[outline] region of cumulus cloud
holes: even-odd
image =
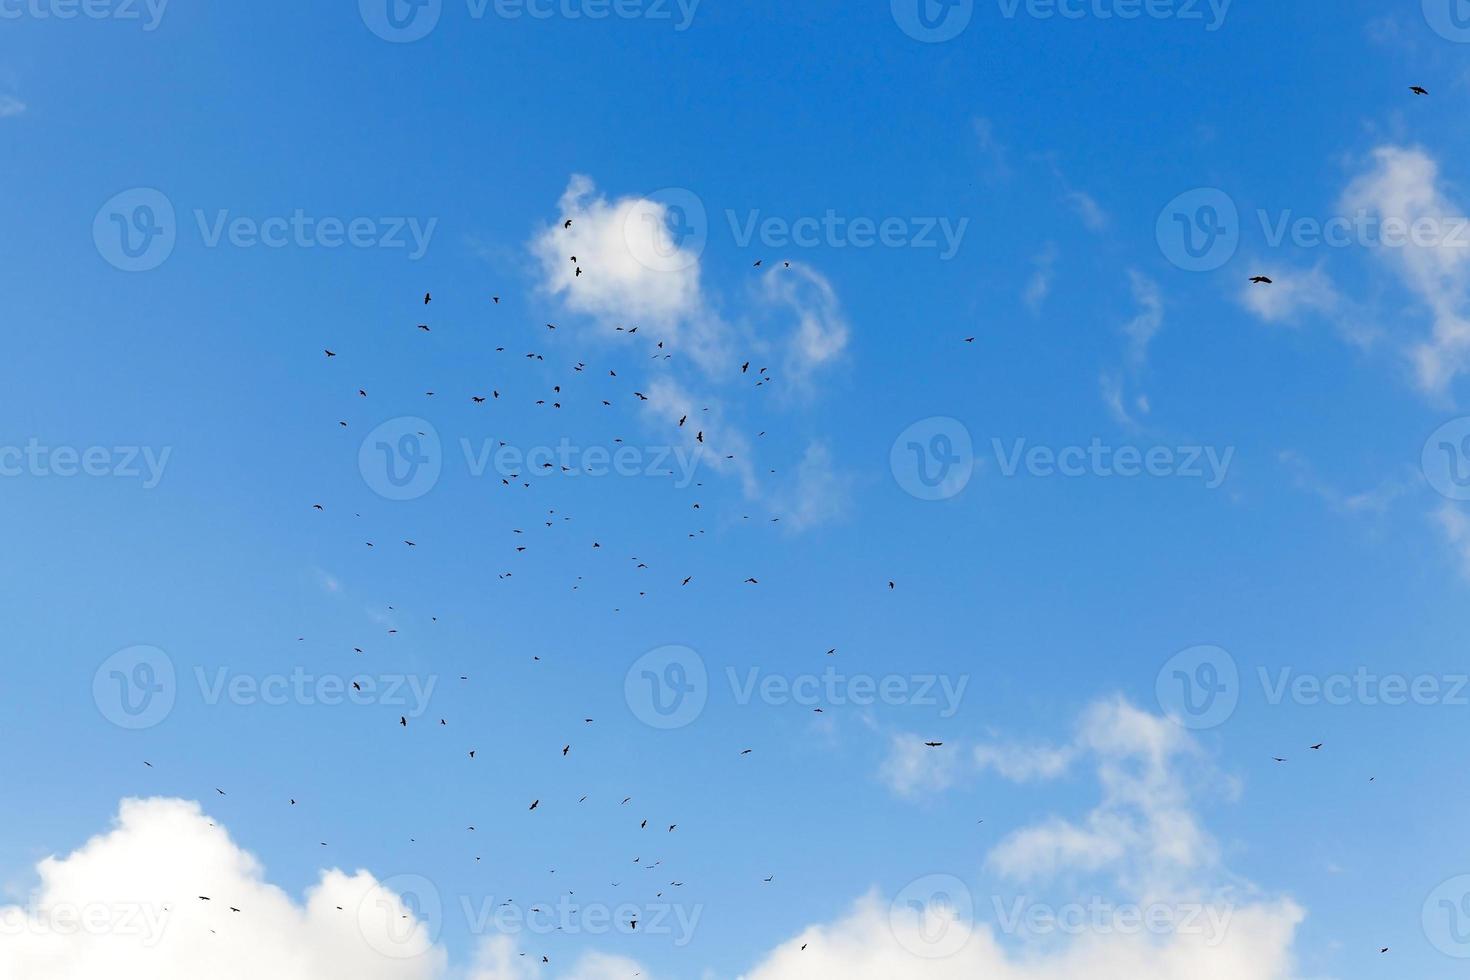
[[[1293,976],[1292,942],[1304,912],[1287,898],[1268,898],[1238,881],[1221,887],[1217,850],[1192,811],[1189,775],[1205,761],[1190,735],[1163,718],[1113,699],[1086,710],[1071,741],[1051,750],[1027,749],[1024,764],[964,763],[953,753],[902,753],[907,778],[938,791],[983,768],[1016,778],[1060,778],[1081,761],[1094,765],[1102,799],[1079,820],[1055,816],[1006,836],[989,854],[991,872],[1024,883],[1025,896],[1007,899],[964,870],[920,878],[891,896],[871,891],[834,921],[807,926],[766,954],[758,954],[746,980],[883,980],[914,975],[943,980],[1068,980],[1080,976],[1111,980],[1286,980]],[[115,980],[314,980],[338,976],[364,980],[617,980],[648,972],[632,960],[597,952],[547,967],[503,934],[484,939],[472,962],[456,968],[436,941],[424,903],[403,898],[404,880],[379,881],[367,871],[326,870],[299,900],[266,881],[262,867],[191,801],[124,800],[114,827],[67,855],[38,865],[39,884],[29,902],[0,909],[0,976],[84,980],[104,975]],[[1039,936],[1029,925],[1028,908],[1042,897],[1045,878],[1065,873],[1064,901],[1075,901],[1076,874],[1101,873],[1102,910],[1173,913],[1165,928],[1119,928],[1122,918]]]
[[[1428,392],[1440,392],[1470,364],[1470,320],[1466,317],[1467,269],[1470,265],[1470,231],[1466,225],[1466,210],[1451,199],[1441,180],[1438,164],[1422,149],[1383,145],[1373,152],[1371,166],[1351,182],[1341,197],[1343,213],[1366,212],[1379,218],[1384,242],[1374,252],[1394,269],[1408,290],[1430,311],[1432,324],[1429,337],[1415,343],[1409,351],[1419,385]],[[1388,238],[1402,239],[1388,245]]]
[[[1304,911],[1288,898],[1261,898],[1256,889],[1229,877],[1219,866],[1218,849],[1194,813],[1191,775],[1206,762],[1191,736],[1172,722],[1114,698],[1086,709],[1070,742],[1051,748],[995,744],[974,751],[975,771],[992,770],[1012,780],[1060,778],[1082,761],[1093,765],[1101,791],[1099,803],[1077,820],[1055,815],[1005,836],[990,853],[985,864],[999,885],[988,895],[961,871],[918,879],[890,897],[871,892],[835,923],[810,926],[780,946],[745,977],[749,980],[875,980],[913,976],[949,980],[1071,980],[1077,976],[1113,980],[1287,980],[1295,975],[1291,946]],[[887,767],[900,790],[940,792],[972,774],[956,752],[947,760],[917,751],[918,738],[895,739]],[[1161,928],[1125,928],[1125,916],[1160,915]],[[1077,898],[1082,881],[1096,884],[1084,916]],[[1072,922],[1073,926],[1056,929],[1030,927],[1032,921]],[[1044,902],[1052,878],[1060,882],[1057,904]],[[1006,881],[1017,882],[1022,892],[1011,898],[1001,895]],[[1053,917],[1033,920],[1031,910]]]
[[[789,481],[766,481],[757,476],[753,442],[738,425],[739,413],[728,408],[730,385],[771,385],[782,391],[812,397],[817,376],[842,361],[852,332],[836,290],[824,276],[801,262],[774,264],[741,289],[742,304],[739,318],[724,317],[719,300],[703,285],[701,230],[687,230],[703,206],[687,192],[670,192],[665,200],[634,195],[611,199],[598,191],[590,177],[575,175],[559,202],[557,219],[536,233],[529,244],[540,273],[540,287],[569,310],[607,329],[610,325],[640,326],[664,342],[659,376],[639,383],[648,400],[640,404],[649,423],[685,442],[711,470],[737,478],[744,497],[779,510],[788,527],[802,530],[844,514],[849,483],[824,441],[809,442]],[[751,360],[750,373],[740,373],[738,364]],[[680,430],[673,423],[687,415],[690,423]]]
[[[54,980],[195,980],[202,975],[217,980],[310,980],[347,975],[362,980],[436,980],[445,973],[445,953],[435,948],[395,895],[366,872],[325,871],[299,902],[265,880],[261,865],[204,816],[198,804],[178,799],[124,800],[114,827],[65,857],[49,857],[38,866],[39,884],[26,903],[0,908],[0,976]]]
[[[632,325],[643,320],[670,329],[703,309],[698,251],[675,238],[669,204],[647,198],[627,197],[612,201],[598,193],[591,178],[576,174],[559,200],[559,221],[543,230],[532,240],[532,251],[541,266],[543,288],[559,298],[572,311]]]
[[[1115,932],[1084,935],[1052,952],[1019,955],[1008,950],[993,924],[975,924],[934,913],[933,909],[905,916],[873,895],[858,903],[848,916],[832,924],[812,927],[781,946],[744,977],[748,980],[891,980],[896,977],[922,977],[932,980],[1131,980],[1282,980],[1294,976],[1290,947],[1302,912],[1288,900],[1239,908],[1215,907],[1202,911],[1201,920],[1226,924],[1223,936],[1207,927],[1162,937]],[[946,956],[923,955],[962,939],[960,950]]]

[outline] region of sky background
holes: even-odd
[[[902,2],[704,0],[691,14],[648,0],[602,20],[567,0],[545,17],[509,17],[446,0],[425,37],[405,42],[365,3],[127,6],[62,20],[60,0],[0,6],[0,277],[9,342],[0,364],[0,448],[106,448],[108,475],[67,475],[59,462],[4,470],[3,645],[0,882],[17,905],[38,888],[37,864],[109,831],[125,798],[194,800],[296,902],[330,868],[428,880],[448,910],[429,929],[457,978],[485,952],[459,901],[676,904],[699,919],[687,943],[649,931],[510,936],[549,976],[594,953],[629,958],[654,977],[779,976],[804,929],[845,920],[867,894],[882,911],[932,874],[958,878],[1005,962],[1056,964],[1097,936],[1017,936],[996,921],[1011,903],[1208,901],[1272,920],[1275,958],[1226,966],[1220,977],[1456,977],[1470,948],[1470,896],[1463,757],[1470,510],[1455,476],[1466,466],[1470,177],[1470,14],[1445,3],[1158,5],[1168,16],[1108,17],[1126,4],[1097,0],[1072,18],[988,0],[948,11],[949,40],[926,36]],[[209,694],[220,677],[252,685],[300,671],[313,678],[402,677],[429,691],[416,716],[387,695],[356,704]],[[476,475],[463,446],[617,448],[637,457],[637,475]],[[703,710],[676,730],[652,726],[635,662],[670,644],[707,670]],[[1005,459],[1019,442],[1054,453],[1093,444],[1169,451],[1171,476],[1055,475]],[[256,223],[297,214],[371,226],[372,247],[211,241],[220,218]],[[897,704],[741,696],[728,671],[789,683],[826,672],[906,682]],[[433,426],[440,475],[421,496],[388,499],[371,432],[417,433]],[[114,654],[142,645],[175,672],[164,707],[133,729],[110,683]],[[1357,232],[1338,247],[1271,228],[1358,214],[1427,220],[1440,238],[1399,247]],[[129,272],[113,221],[157,202],[172,243]],[[1194,716],[1171,657],[1224,669],[1221,710]],[[1359,678],[1343,698],[1271,693],[1281,678]],[[929,494],[915,467],[939,467],[937,434],[958,445],[953,480]],[[964,688],[955,712],[914,692],[931,677]],[[673,451],[701,452],[691,484],[656,472]],[[897,222],[890,244],[855,240],[851,222]],[[812,242],[785,241],[781,225],[831,216]],[[156,480],[127,473],[133,453],[165,462]],[[949,976],[914,955],[892,975]],[[1387,675],[1428,692],[1396,704]]]

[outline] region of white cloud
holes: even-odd
[[[921,793],[936,793],[954,786],[962,772],[956,752],[937,750],[924,744],[924,739],[914,733],[892,735],[888,754],[880,769],[880,776],[892,791],[902,796],[916,796]]]
[[[325,871],[300,903],[264,880],[261,865],[202,814],[198,804],[179,800],[124,800],[115,827],[65,857],[47,859],[38,866],[39,886],[26,904],[0,909],[0,976],[76,980],[194,980],[203,975],[215,980],[315,980],[330,976],[349,976],[363,980],[435,980],[445,972],[445,958],[413,921],[398,918],[408,912],[366,872]],[[421,952],[411,959],[384,955],[384,950]],[[76,928],[76,921],[95,921],[92,927]]]
[[[1272,278],[1272,284],[1245,283],[1240,287],[1239,300],[1248,310],[1265,322],[1295,324],[1303,313],[1333,315],[1339,311],[1341,300],[1335,285],[1320,264],[1312,268],[1283,271],[1253,265],[1252,270],[1261,269],[1260,273]]]
[[[1039,315],[1044,302],[1050,293],[1054,266],[1057,256],[1057,251],[1054,244],[1048,243],[1045,248],[1032,259],[1034,270],[1025,287],[1022,298],[1027,307],[1033,315]]]
[[[18,116],[27,111],[27,105],[16,97],[9,95],[0,95],[0,118],[8,118]]]
[[[723,317],[714,298],[702,287],[702,249],[675,240],[673,228],[690,215],[675,215],[665,202],[636,196],[611,200],[598,192],[590,178],[576,174],[560,200],[557,220],[535,234],[529,246],[541,272],[540,286],[573,313],[591,317],[598,325],[655,326],[665,354],[676,354],[660,376],[638,383],[649,399],[641,404],[646,418],[663,433],[674,432],[712,471],[738,477],[744,496],[777,509],[790,528],[802,529],[842,515],[846,508],[848,484],[824,442],[811,442],[788,482],[758,480],[753,441],[743,433],[719,392],[736,382],[753,389],[757,382],[810,397],[817,376],[842,360],[852,332],[835,289],[820,273],[802,263],[772,265],[740,293],[747,299],[737,323]],[[771,352],[778,358],[769,375],[758,375],[759,358]],[[698,369],[698,383],[689,380],[686,362]],[[748,375],[737,370],[745,359],[754,362]],[[686,415],[690,422],[681,430],[674,423]]]
[[[1058,778],[1068,770],[1076,754],[1070,746],[1059,747],[1015,745],[981,745],[974,750],[974,760],[980,769],[992,769],[1008,780],[1016,782],[1044,781]]]
[[[784,521],[794,530],[802,530],[839,519],[847,513],[851,503],[851,479],[838,465],[828,447],[821,443],[811,443],[807,447],[790,484],[776,493],[773,500]]]
[[[797,324],[790,334],[785,359],[785,379],[804,383],[818,370],[835,361],[845,350],[849,341],[850,331],[834,289],[826,279],[804,264],[793,262],[789,268],[775,267],[769,269],[763,279],[763,290],[769,303],[787,308],[797,316]]]
[[[1096,200],[1086,193],[1081,191],[1072,190],[1065,194],[1064,199],[1078,215],[1087,229],[1093,232],[1105,231],[1109,223],[1109,217]]]
[[[398,892],[414,890],[407,880],[378,881],[367,871],[324,870],[300,902],[267,881],[257,860],[239,847],[191,801],[173,799],[123,800],[115,826],[64,857],[46,859],[38,866],[39,886],[23,904],[0,907],[0,977],[60,980],[199,980],[319,980],[337,976],[361,980],[529,980],[546,976],[537,956],[521,956],[511,936],[487,938],[469,971],[454,970],[432,932],[433,917],[418,918]],[[557,970],[560,980],[624,980],[642,969],[629,959],[593,953]],[[415,903],[430,909],[431,899]]]
[[[1332,512],[1348,516],[1368,514],[1377,515],[1386,512],[1394,501],[1422,482],[1422,475],[1413,470],[1384,481],[1371,489],[1355,492],[1347,492],[1323,479],[1309,460],[1294,451],[1287,450],[1278,454],[1278,459],[1291,472],[1295,487],[1320,498]]]
[[[1119,700],[1094,705],[1084,716],[1071,750],[1095,761],[1104,796],[1102,803],[1078,823],[1057,819],[1007,836],[991,853],[987,864],[1003,876],[1023,880],[1042,879],[1069,869],[1092,871],[1110,867],[1131,880],[1157,885],[1214,861],[1214,844],[1198,824],[1189,806],[1189,792],[1175,761],[1198,756],[1195,745],[1182,730],[1163,717],[1147,714]]]
[[[992,851],[989,863],[1025,882],[1025,903],[1042,901],[1035,883],[1053,872],[1101,872],[1108,880],[1098,897],[1116,909],[1198,911],[1199,927],[1157,931],[1088,926],[1033,940],[1015,920],[1015,900],[988,894],[962,868],[944,882],[942,905],[935,890],[906,888],[890,901],[873,891],[834,922],[809,926],[758,958],[745,980],[879,980],[915,976],[946,980],[1068,980],[1080,976],[1107,980],[1286,980],[1294,976],[1291,949],[1303,911],[1287,898],[1266,899],[1245,882],[1216,886],[1218,855],[1191,810],[1190,777],[1203,762],[1191,737],[1168,721],[1114,699],[1087,709],[1071,742],[1049,753],[1035,749],[1012,776],[1062,775],[1061,757],[1095,763],[1102,800],[1079,821],[1053,817],[1009,835]],[[546,967],[508,936],[487,938],[472,963],[457,969],[397,890],[397,878],[380,883],[368,872],[324,871],[300,901],[266,881],[259,863],[188,801],[125,800],[115,827],[67,856],[41,862],[35,898],[25,906],[0,909],[0,976],[124,980],[312,980],[340,976],[363,980],[621,980],[646,971],[629,959],[597,953]],[[916,785],[952,785],[962,772],[910,737],[915,753],[903,753]],[[65,928],[64,910],[106,910],[102,928]],[[121,911],[140,909],[134,927],[122,928]],[[1077,900],[1070,876],[1061,890],[1064,902]]]
[[[647,198],[627,197],[612,201],[599,194],[590,178],[574,174],[559,203],[560,219],[534,237],[531,250],[541,265],[543,288],[560,298],[570,311],[633,326],[645,321],[668,329],[702,310],[699,255],[673,239],[667,205]],[[563,226],[565,220],[573,221],[570,229]]]
[[[1379,245],[1375,250],[1380,259],[1391,264],[1407,288],[1429,309],[1433,322],[1429,338],[1415,343],[1409,353],[1421,388],[1438,393],[1470,365],[1470,320],[1466,316],[1467,286],[1466,271],[1470,258],[1470,242],[1465,223],[1465,210],[1450,199],[1441,184],[1438,165],[1424,150],[1384,145],[1373,152],[1373,165],[1351,182],[1340,200],[1344,214],[1361,210],[1378,216],[1383,222],[1402,222],[1406,231],[1421,227],[1425,233],[1409,233],[1401,246]]]
[[[1238,908],[1211,906],[1204,917],[1229,923],[1221,938],[1208,930],[1157,937],[1116,932],[1084,935],[1054,951],[1013,954],[1006,949],[990,924],[979,924],[959,951],[945,958],[919,958],[911,950],[931,948],[944,929],[960,928],[931,914],[922,923],[917,916],[897,916],[879,899],[871,896],[859,902],[849,915],[833,924],[811,927],[781,946],[745,976],[743,980],[889,980],[913,977],[942,980],[1140,980],[1286,980],[1294,976],[1290,948],[1302,912],[1288,900]]]
[[[1128,339],[1130,359],[1135,366],[1141,367],[1146,361],[1150,344],[1162,327],[1164,306],[1161,293],[1157,283],[1135,270],[1129,270],[1130,286],[1135,301],[1140,307],[1139,311],[1123,328],[1123,332]]]
[[[1092,760],[1102,789],[1102,801],[1079,821],[1053,817],[1010,834],[990,853],[991,870],[1022,883],[1024,893],[1010,898],[973,887],[959,869],[934,886],[923,878],[888,901],[872,892],[836,923],[810,926],[783,944],[744,977],[750,980],[873,980],[917,976],[941,980],[1137,980],[1287,980],[1295,976],[1291,945],[1305,913],[1288,898],[1267,899],[1219,870],[1217,848],[1200,827],[1190,804],[1191,773],[1203,762],[1192,737],[1169,721],[1113,699],[1087,709],[1070,743],[1052,750],[1024,749],[1022,762],[1011,748],[1002,756],[984,755],[985,765],[1024,779],[1062,775],[1069,760]],[[913,788],[954,786],[963,775],[954,764],[916,753],[921,741],[911,736],[895,742],[890,765]],[[1063,908],[1080,901],[1120,912],[1116,919],[1083,919],[1079,928],[1029,935],[1018,909],[1040,909],[1064,921]],[[1124,915],[1146,910],[1176,915],[1173,929],[1120,929]],[[1056,905],[1048,905],[1040,885],[1051,875],[1067,873]],[[1076,875],[1096,874],[1104,888],[1079,900]]]

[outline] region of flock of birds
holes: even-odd
[[[768,367],[754,366],[752,361],[745,360],[731,368],[754,389],[768,388],[776,380]],[[686,412],[679,412],[678,417],[667,420],[676,433],[692,433],[692,442],[703,451],[708,449],[705,429]],[[561,409],[567,396],[562,382],[551,386],[545,397],[534,399],[534,406]],[[532,485],[527,473],[504,474],[500,480],[502,486],[529,489]],[[471,404],[484,405],[502,399],[502,393],[498,388],[468,395]],[[667,361],[674,356],[662,340],[655,340],[649,349],[652,360]],[[652,872],[664,867],[663,859],[647,860],[639,855],[632,858],[632,864],[643,871]],[[664,894],[663,888],[682,888],[686,882],[674,878],[665,885],[654,886],[653,899],[661,899]],[[639,336],[639,326],[616,326],[613,332],[631,339]],[[554,527],[556,522],[548,518],[558,518],[563,522],[572,521],[569,516],[558,514],[553,508],[542,519],[546,528]],[[580,280],[587,273],[576,255],[568,257],[574,268],[574,279]],[[649,402],[649,394],[629,388],[625,396],[637,402]],[[575,361],[571,367],[572,374],[586,374],[590,370],[587,362]],[[407,714],[398,714],[396,726],[407,730],[412,720]],[[545,355],[532,351],[524,354],[525,361],[545,362]],[[333,362],[340,357],[337,349],[323,348],[323,357]],[[542,799],[536,798],[529,802],[525,812],[535,812],[542,808]],[[434,301],[433,292],[425,292],[420,305],[427,309]],[[757,587],[761,581],[755,576],[746,576],[740,584]],[[694,580],[694,575],[683,575],[678,580],[680,588],[689,586]],[[774,884],[776,877],[773,873],[758,877],[762,885]],[[610,409],[616,407],[614,400],[598,397],[601,407]],[[313,512],[326,513],[327,504],[316,502],[310,505]],[[607,368],[607,378],[612,381],[621,381],[616,368]],[[573,749],[570,742],[560,747],[560,757],[567,758]],[[418,323],[415,328],[422,333],[432,333],[431,323]],[[632,556],[636,571],[648,570],[648,564]],[[636,917],[624,923],[630,932],[636,932],[639,923]],[[356,398],[365,399],[370,396],[366,387],[356,387]],[[248,914],[248,910],[225,904],[231,914]],[[414,539],[402,539],[402,547],[417,548],[418,544]],[[641,818],[637,825],[640,831],[648,829],[650,818]],[[678,822],[667,824],[664,834],[672,834],[678,829]],[[216,896],[198,895],[196,901],[214,903]],[[525,528],[511,528],[512,534],[524,540]],[[513,547],[516,555],[528,551],[528,545],[518,544]],[[690,539],[706,533],[701,527],[687,533]],[[496,576],[502,580],[512,578],[514,571],[506,570]],[[886,580],[886,590],[891,592],[897,589],[896,581]],[[601,550],[603,546],[600,540],[591,540],[591,550]],[[633,797],[624,797],[617,806],[626,807],[633,802]],[[755,753],[751,747],[739,751],[740,758]],[[562,225],[563,230],[572,229],[573,219],[566,219]],[[501,296],[491,295],[491,305],[500,306]],[[580,589],[583,577],[579,576],[572,586],[573,591]],[[540,963],[551,963],[549,954],[540,953]],[[366,548],[377,548],[378,542],[370,540],[363,542]],[[467,749],[468,759],[475,760],[478,750]],[[366,655],[363,646],[353,646],[356,655]],[[939,748],[943,742],[931,741],[924,744],[932,748]],[[348,420],[338,420],[338,428],[350,428]],[[557,324],[545,323],[546,331],[557,331]],[[754,268],[761,269],[766,265],[763,259],[754,262]],[[495,352],[502,355],[508,351],[505,346],[496,346]],[[781,517],[777,515],[766,518],[771,523],[780,523]],[[693,511],[702,511],[701,502],[691,504]],[[826,650],[827,657],[837,655],[836,647]],[[589,796],[583,795],[576,801],[579,805],[587,802]],[[448,720],[440,717],[438,727],[447,727]],[[298,800],[288,797],[288,806],[295,807]],[[436,391],[424,391],[425,397],[436,397]],[[583,718],[584,725],[594,724],[594,718]],[[741,521],[752,521],[750,514],[742,514]],[[469,682],[469,675],[459,675],[460,682]],[[622,881],[611,881],[611,887],[622,887]],[[645,588],[637,593],[640,598],[649,595]],[[218,796],[227,795],[225,790],[215,787]],[[541,907],[532,905],[528,910],[539,913]],[[813,713],[824,714],[824,708],[815,707]],[[790,261],[782,261],[782,268],[790,269]],[[551,469],[558,464],[544,463],[543,468]],[[338,906],[337,910],[349,913],[355,911]],[[397,634],[397,628],[388,628],[387,634]],[[975,337],[966,337],[963,342],[974,343]],[[623,445],[622,438],[614,438],[613,443]],[[360,691],[360,686],[355,680],[351,687]],[[144,765],[153,769],[153,764],[145,759]],[[475,831],[475,825],[467,826],[467,832]],[[326,841],[319,841],[321,847],[329,846]],[[474,856],[475,863],[481,862],[481,856]],[[766,437],[766,431],[760,431],[758,437]],[[564,473],[569,467],[561,464],[560,468]],[[438,622],[438,616],[430,616],[432,622]],[[723,457],[727,460],[735,459],[732,454]],[[508,906],[513,903],[508,900],[500,904]],[[614,607],[613,613],[621,612],[620,607]],[[387,610],[392,613],[395,607],[388,605]],[[522,950],[519,956],[532,955]],[[575,891],[566,891],[568,896],[575,895]],[[306,637],[298,636],[297,641],[304,641]],[[706,407],[701,412],[707,413],[711,410]],[[767,473],[775,474],[777,470],[771,469]],[[704,484],[695,482],[696,489]],[[541,661],[539,654],[532,660]]]
[[[751,375],[751,362],[747,360],[738,365],[739,376],[753,379],[755,388],[769,387],[775,380],[767,367],[760,367]],[[703,447],[706,441],[704,431],[697,422],[691,427],[688,413],[681,413],[679,418],[669,420],[676,430],[685,430],[687,426],[693,428],[695,445]],[[555,384],[546,397],[534,400],[537,407],[550,406],[555,409],[562,408],[563,385]],[[499,389],[490,389],[488,393],[476,393],[469,396],[472,404],[481,405],[502,398]],[[654,342],[650,358],[668,361],[674,355],[665,348],[664,340]],[[501,483],[507,487],[518,482],[522,488],[529,488],[532,484],[523,478],[525,474],[511,473],[502,478]],[[631,862],[645,871],[655,871],[663,865],[662,860],[644,861],[641,856],[635,856]],[[574,268],[574,279],[580,279],[586,274],[577,256],[573,255],[568,257]],[[1251,284],[1263,286],[1274,285],[1274,280],[1267,275],[1256,275],[1249,278]],[[662,887],[682,888],[685,883],[675,879],[656,890],[654,898],[661,898],[663,894]],[[615,332],[623,333],[630,338],[638,334],[639,327],[616,326]],[[573,373],[581,374],[589,370],[586,362],[576,361],[572,367]],[[936,740],[923,741],[923,746],[931,750],[942,749],[944,742]],[[523,357],[529,361],[544,362],[545,356],[536,352],[528,352]],[[1415,96],[1428,96],[1428,90],[1416,84],[1409,89]],[[647,403],[649,395],[632,389],[631,398]],[[529,803],[528,812],[535,812],[541,807],[541,801],[538,797]],[[421,304],[427,308],[433,301],[432,292],[425,292]],[[406,729],[410,723],[407,715],[399,715],[397,725]],[[334,349],[324,348],[323,352],[326,359],[335,359],[338,355]],[[760,582],[755,576],[747,576],[742,584],[756,586]],[[428,323],[418,323],[417,330],[428,334],[432,329]],[[1307,747],[1312,752],[1321,752],[1325,744],[1318,742]],[[630,931],[636,932],[638,920],[634,918],[625,923]],[[565,758],[571,751],[571,743],[561,746],[560,755]],[[680,582],[680,587],[687,587],[693,580],[693,576],[683,576]],[[775,875],[765,875],[760,879],[763,884],[772,884],[775,879]],[[232,905],[226,905],[231,914],[241,914],[244,910]],[[600,399],[602,407],[613,408],[615,403],[608,399]],[[639,822],[639,830],[646,830],[650,821],[646,817]],[[403,545],[410,548],[418,547],[415,541],[404,538]],[[198,895],[197,900],[201,902],[214,902],[212,896]],[[565,230],[571,230],[573,219],[566,219],[561,226]],[[368,392],[363,388],[357,388],[357,397],[368,398]],[[325,504],[313,503],[312,509],[319,512],[325,511]],[[632,796],[620,800],[619,807],[625,807],[632,802]],[[1271,757],[1276,764],[1288,763],[1287,757]],[[743,757],[751,755],[754,750],[746,747],[738,754]],[[678,823],[669,823],[666,833],[675,833]],[[549,955],[542,953],[539,961],[544,964],[551,963]],[[646,570],[648,566],[634,557],[637,569]],[[963,343],[974,344],[976,337],[971,336],[962,338]],[[886,583],[888,591],[896,590],[896,583],[891,580]],[[498,575],[502,579],[509,579],[513,573],[508,570]],[[612,379],[618,378],[616,369],[608,369],[608,376]],[[523,545],[516,545],[516,553],[524,553],[528,548]],[[754,268],[764,268],[764,259],[754,262]],[[490,297],[493,305],[500,305],[499,295]],[[557,329],[556,324],[546,323],[546,329],[553,332]],[[1390,953],[1390,947],[1379,947],[1379,954]],[[596,549],[603,547],[599,541],[592,541],[591,548]],[[524,529],[516,528],[511,532],[516,535],[524,535]],[[467,756],[473,760],[476,756],[476,750],[470,749]],[[506,347],[495,347],[496,353],[506,353]],[[698,530],[688,534],[692,538],[705,532]],[[348,421],[338,421],[339,427],[348,428]],[[366,541],[367,548],[377,547],[374,541]],[[769,517],[770,522],[780,522],[780,516]],[[297,800],[290,797],[289,806],[297,806]],[[578,800],[579,804],[587,802],[588,797],[584,795]],[[829,657],[837,652],[834,647],[826,652]],[[361,647],[353,647],[357,655],[364,652]],[[216,793],[222,796],[226,795],[223,789],[216,788]],[[440,718],[439,726],[447,726],[447,720]],[[585,717],[584,724],[592,724],[594,719]],[[697,501],[692,506],[695,511],[702,508]],[[435,397],[435,391],[427,391],[426,397]],[[547,520],[544,525],[551,528],[555,522]],[[622,882],[610,882],[612,887],[620,887]],[[783,262],[783,268],[790,268],[790,261]],[[823,708],[813,708],[815,713],[823,713]],[[742,520],[750,520],[750,515],[742,515]],[[468,676],[461,676],[460,681],[469,681]],[[547,463],[543,467],[550,468],[557,464]],[[467,830],[473,832],[476,828],[470,825]],[[570,517],[562,516],[562,521],[569,521]],[[801,950],[807,950],[807,944],[802,944]],[[640,591],[639,596],[645,596],[647,591]],[[536,906],[531,906],[532,911],[540,911]],[[519,955],[525,958],[528,954],[523,951]],[[145,765],[152,768],[152,763],[145,761]],[[622,439],[614,439],[615,443],[622,443]],[[397,633],[396,629],[390,629],[388,633]],[[338,906],[338,911],[350,911]],[[554,509],[548,516],[556,516]],[[361,688],[354,681],[353,688]],[[763,437],[767,434],[763,431],[758,434]],[[735,459],[732,454],[725,459]],[[565,471],[569,468],[563,465],[561,469]],[[322,846],[327,846],[326,842],[320,842]],[[1377,777],[1370,777],[1370,783]],[[475,862],[482,860],[477,856]],[[575,892],[567,891],[569,896]],[[576,590],[580,585],[573,585]],[[709,412],[707,407],[702,411]]]

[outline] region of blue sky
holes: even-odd
[[[852,2],[433,4],[195,4],[0,2],[0,265],[10,342],[0,368],[0,490],[6,526],[5,783],[19,803],[0,812],[4,898],[174,910],[160,942],[117,954],[151,977],[246,968],[261,947],[308,948],[374,977],[489,978],[545,976],[922,976],[1120,974],[1319,978],[1449,977],[1470,952],[1470,853],[1463,836],[1464,607],[1470,591],[1470,470],[1467,114],[1470,12],[1437,0],[1309,6],[1101,0],[1063,4]],[[1003,909],[1068,909],[1086,901],[1230,913],[1224,937],[1009,929]],[[372,921],[344,939],[306,891],[362,901],[424,881],[444,911],[409,902],[433,948],[382,956]],[[463,906],[547,907],[570,889],[581,909],[634,905],[643,928],[495,932]],[[121,870],[159,867],[194,902],[193,871],[273,908],[220,928]],[[35,928],[0,933],[0,965],[34,971]],[[500,444],[554,463],[494,461]],[[434,471],[395,488],[412,455]],[[89,940],[137,945],[118,928]]]

